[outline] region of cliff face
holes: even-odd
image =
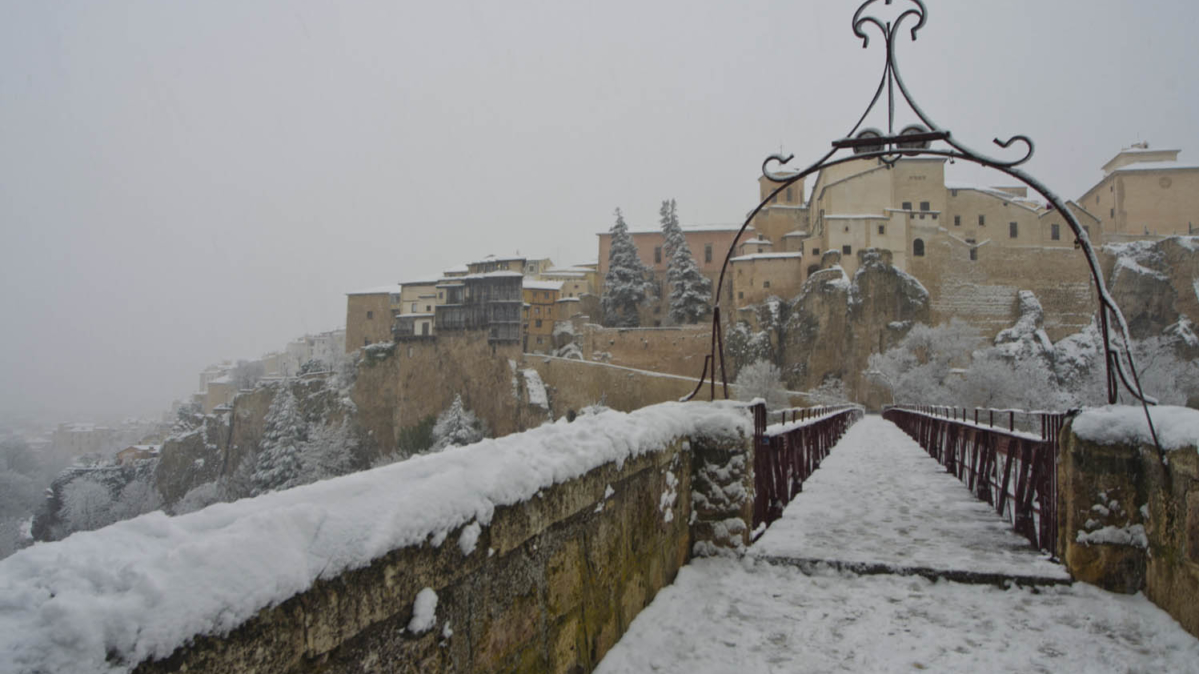
[[[1109,291],[1125,315],[1134,339],[1145,339],[1173,331],[1190,332],[1192,325],[1199,321],[1199,237],[1172,237],[1161,241],[1109,244],[1103,248],[1102,264]],[[1192,344],[1184,335],[1182,341],[1191,357],[1199,356],[1199,339]]]
[[[890,252],[869,249],[859,251],[859,269],[851,280],[840,267],[840,253],[826,253],[822,263],[823,269],[809,277],[800,294],[790,304],[789,318],[780,343],[780,359],[788,387],[797,390],[815,389],[831,378],[841,379],[853,399],[869,402],[880,394],[863,382],[861,372],[865,369],[870,354],[886,350],[901,340],[915,322],[929,322],[929,294],[915,278],[893,267]]]

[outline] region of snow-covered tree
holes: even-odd
[[[616,222],[611,230],[611,243],[608,268],[601,297],[604,325],[618,327],[635,327],[639,325],[638,307],[645,301],[650,284],[646,281],[649,271],[641,261],[620,209],[616,209]]]
[[[667,283],[670,289],[669,296],[669,317],[677,323],[687,323],[694,324],[708,312],[711,299],[711,281],[700,273],[678,222],[675,200],[664,201],[660,212],[662,219],[662,228],[665,238],[665,248],[668,256]]]
[[[434,443],[432,447],[434,451],[440,450],[452,445],[457,446],[472,444],[483,439],[486,433],[482,423],[473,413],[465,408],[460,395],[455,395],[453,402],[438,418],[433,427],[433,433]]]
[[[172,509],[174,515],[181,515],[197,511],[215,503],[222,501],[222,485],[216,481],[205,483],[191,489],[176,503]]]
[[[63,490],[62,498],[63,502],[62,518],[69,532],[95,530],[116,521],[113,499],[107,487],[86,477],[80,477],[70,482]]]
[[[353,468],[353,450],[358,444],[350,428],[348,419],[344,419],[341,424],[329,424],[318,427],[311,432],[301,451],[302,479],[305,484],[349,473]]]
[[[759,360],[751,364],[741,368],[734,383],[735,392],[738,399],[746,401],[760,398],[765,399],[768,409],[775,409],[788,407],[790,401],[782,382],[780,370],[768,360]]]
[[[307,435],[307,426],[298,409],[296,398],[288,385],[283,385],[278,390],[267,412],[263,437],[252,478],[253,494],[259,494],[269,491],[286,489],[296,485],[301,478],[302,470],[301,449]]]
[[[809,399],[813,402],[819,405],[834,405],[848,402],[849,398],[846,388],[842,380],[838,377],[834,376],[830,376],[825,379],[818,388],[812,391],[809,395]]]
[[[162,508],[163,501],[155,485],[148,479],[139,477],[129,481],[121,491],[113,506],[113,517],[115,521],[133,518]]]

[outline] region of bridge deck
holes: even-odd
[[[1080,672],[1199,671],[1199,642],[1142,596],[1114,595],[1084,584],[1035,587],[968,584],[903,575],[913,573],[978,581],[1006,577],[1037,584],[1061,580],[1065,572],[1030,549],[995,515],[891,423],[869,416],[849,430],[791,505],[743,559],[696,559],[642,612],[600,665],[597,672],[706,672],[863,671],[1076,671]],[[845,571],[855,569],[885,575],[861,575]]]
[[[1069,578],[1063,567],[1039,554],[986,504],[977,499],[914,441],[890,422],[869,415],[851,427],[817,472],[804,484],[804,491],[750,550],[756,556],[801,561],[817,560],[861,572],[916,572],[962,580],[1010,577],[1025,582],[1065,582]]]

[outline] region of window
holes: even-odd
[[[820,248],[813,248],[812,250],[812,254],[815,255],[819,255],[820,253]]]
[[[429,333],[429,323],[425,322],[421,324],[421,334],[424,335],[428,335]]]
[[[881,224],[879,225],[878,226],[878,234],[880,235],[884,235],[885,233],[885,225]]]
[[[706,263],[711,263],[713,258],[712,248],[712,244],[705,244],[704,258]]]
[[[373,311],[368,310],[366,316],[367,319],[369,320],[373,319]]]
[[[416,302],[412,302],[411,307],[411,312],[409,313],[417,313],[417,304]]]
[[[657,264],[662,262],[662,247],[659,246],[654,248],[654,262]]]
[[[912,210],[912,203],[910,202],[903,202],[902,205],[902,210]]]
[[[1113,218],[1114,218],[1114,207],[1110,209],[1110,217]]]
[[[793,187],[787,187],[786,192],[786,202],[793,202]]]
[[[930,202],[926,201],[922,201],[921,203],[920,201],[920,210],[923,211],[929,211],[930,209]]]
[[[978,258],[977,253],[977,248],[972,246],[969,253],[969,257],[971,261],[977,261]]]
[[[438,299],[443,299],[444,297],[444,291],[439,291],[438,294]]]
[[[950,192],[952,197],[956,197],[958,192],[958,190],[956,189],[951,189]]]
[[[917,257],[922,257],[925,253],[925,245],[922,239],[917,238],[913,240],[913,255]]]
[[[744,299],[744,293],[739,291],[737,294],[738,295],[738,299]]]
[[[536,315],[540,315],[540,307],[538,306],[536,307],[534,307],[534,314]]]
[[[978,217],[978,225],[981,226],[985,226],[985,216],[981,214]]]
[[[769,288],[770,286],[770,282],[768,281],[764,281],[763,284],[763,288]]]
[[[1055,240],[1060,240],[1060,226],[1057,224],[1051,224],[1051,239],[1057,241]]]
[[[539,337],[536,338],[536,344],[541,345],[543,342],[543,338],[539,336]]]
[[[366,346],[367,346],[370,344],[369,339],[370,338],[364,337],[363,345]]]
[[[961,216],[959,215],[955,215],[954,218],[954,225],[957,226],[961,226]]]
[[[426,313],[430,313],[431,311],[431,305],[426,305],[425,309]]]
[[[1018,222],[1009,222],[1009,238],[1017,238],[1018,234]]]
[[[535,322],[535,327],[539,328],[543,326],[542,325],[543,321],[540,319],[536,319]]]
[[[842,253],[845,255],[850,255],[851,253],[851,246],[847,244],[842,246]]]

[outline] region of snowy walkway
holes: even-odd
[[[850,568],[898,571],[920,570],[964,574],[1067,580],[1065,569],[1043,558],[986,504],[976,499],[962,483],[950,474],[895,425],[876,416],[867,416],[849,429],[817,471],[804,483],[804,489],[750,550],[754,556],[831,562]]]
[[[742,559],[701,559],[693,561],[638,617],[596,670],[602,674],[642,672],[686,673],[970,671],[989,672],[1199,672],[1199,642],[1144,597],[1111,594],[1085,584],[1031,587],[966,584],[902,574],[918,573],[983,580],[995,576],[1050,583],[1067,578],[1063,568],[1043,558],[894,425],[870,415],[850,429],[783,514]],[[859,575],[845,569],[866,570],[883,575]]]

